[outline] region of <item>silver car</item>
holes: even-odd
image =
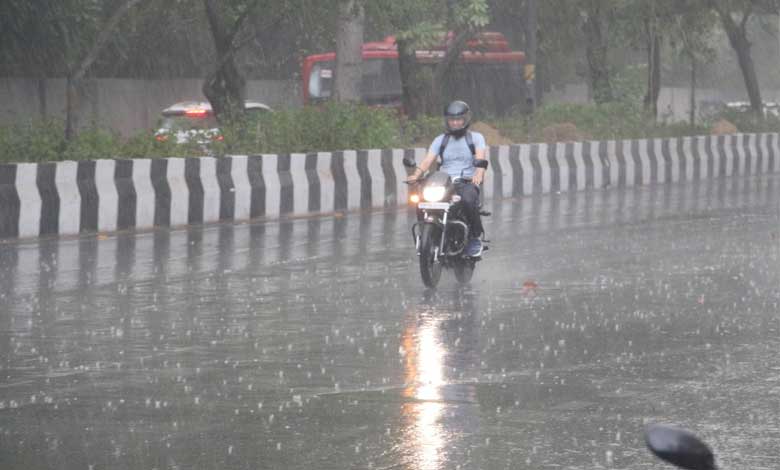
[[[211,106],[209,102],[186,101],[177,103],[167,108],[162,111],[162,120],[159,128],[155,133],[155,138],[162,142],[174,137],[177,144],[195,143],[206,147],[212,142],[224,140]],[[271,112],[272,108],[262,103],[254,101],[245,101],[245,109],[247,113],[264,113]]]

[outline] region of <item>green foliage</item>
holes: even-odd
[[[140,133],[124,141],[117,133],[95,126],[80,130],[76,137],[69,141],[64,138],[64,123],[59,120],[49,120],[29,121],[12,126],[0,127],[0,162],[33,162],[79,160],[110,158],[146,158],[184,156],[200,156],[206,154],[203,149],[194,144],[176,144],[171,135],[166,141],[158,141],[151,132]]]
[[[485,28],[489,24],[490,18],[489,6],[486,0],[462,0],[457,3],[454,10],[455,20],[455,24],[460,27],[465,27],[475,29]]]
[[[158,140],[152,132],[143,132],[125,140],[114,133],[97,127],[85,128],[70,143],[63,138],[63,122],[54,120],[36,121],[0,128],[0,162],[32,162],[113,158],[140,158],[189,157],[206,155],[284,153],[380,148],[405,148],[428,145],[442,130],[442,121],[440,116],[424,116],[411,121],[392,110],[340,103],[329,103],[321,107],[311,107],[264,114],[248,123],[229,125],[222,129],[224,140],[205,148],[197,144],[176,144],[174,135]],[[487,123],[515,142],[544,142],[544,128],[556,124],[571,123],[576,126],[583,140],[612,140],[709,134],[711,124],[721,118],[734,123],[741,132],[780,132],[780,118],[770,115],[764,121],[756,121],[751,113],[730,109],[724,110],[700,126],[691,127],[686,123],[655,123],[652,118],[645,115],[641,107],[631,103],[614,102],[605,104],[552,104],[541,107],[533,117],[517,114]]]
[[[80,132],[77,138],[71,140],[65,148],[62,154],[62,160],[86,160],[106,158],[114,158],[119,156],[117,151],[121,146],[121,140],[117,134],[107,130],[93,126]]]
[[[644,95],[646,91],[647,73],[647,64],[640,64],[642,65],[628,66],[614,74],[612,82],[613,93],[616,100],[628,105],[642,106]]]
[[[45,75],[64,74],[76,59],[75,55],[94,38],[100,18],[100,3],[88,0],[6,0],[0,3],[0,72],[15,74]]]
[[[244,123],[229,124],[222,129],[224,140],[213,145],[212,150],[219,155],[230,153],[244,153],[249,154],[324,151],[347,149],[388,148],[400,143],[400,129],[396,111],[389,109],[375,108],[349,103],[329,102],[320,107],[309,107],[278,111],[261,115]]]
[[[433,139],[443,131],[443,121],[441,116],[421,116],[414,120],[402,120],[401,125],[403,140],[404,144],[408,146],[413,146],[424,145],[427,147]]]
[[[0,162],[23,162],[54,161],[59,159],[66,147],[66,142],[64,138],[64,127],[61,121],[45,120],[37,122],[30,121],[7,127],[0,128]]]

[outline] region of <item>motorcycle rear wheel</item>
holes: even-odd
[[[460,260],[455,264],[454,269],[455,276],[457,280],[460,284],[464,284],[469,283],[473,275],[475,265],[475,261],[465,260]]]
[[[420,252],[419,259],[421,276],[425,286],[429,288],[435,288],[437,285],[441,276],[442,267],[441,263],[435,261],[435,253],[439,246],[439,238],[441,234],[439,228],[431,224],[425,224],[422,228],[420,236]]]

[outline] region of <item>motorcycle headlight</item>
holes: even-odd
[[[441,201],[444,197],[447,189],[443,186],[429,186],[424,188],[423,193],[423,198],[428,202],[437,202]]]

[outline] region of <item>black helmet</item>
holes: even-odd
[[[445,109],[444,114],[445,126],[447,133],[456,137],[459,137],[465,134],[471,123],[471,113],[469,105],[463,101],[452,101]],[[453,118],[463,118],[463,124],[458,127],[451,127],[449,120]]]

